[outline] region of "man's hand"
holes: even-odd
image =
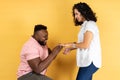
[[[56,45],[58,46],[54,47],[53,51],[52,49],[52,54],[56,54],[56,55],[62,50],[63,46],[60,45]]]
[[[73,43],[69,43],[59,44],[64,47],[63,55],[64,54],[66,54],[70,53],[71,50],[75,50],[76,48],[74,45],[77,43],[75,42],[71,42]]]

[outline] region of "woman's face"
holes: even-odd
[[[74,9],[74,14],[75,20],[77,20],[79,22],[83,22],[85,19],[77,9]]]

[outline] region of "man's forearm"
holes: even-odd
[[[55,58],[57,55],[58,54],[53,54],[51,53],[47,58],[39,63],[38,68],[39,73],[46,69]]]

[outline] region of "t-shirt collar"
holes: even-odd
[[[84,27],[86,25],[87,21],[86,19],[81,26],[82,27]]]

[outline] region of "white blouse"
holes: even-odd
[[[76,54],[77,62],[77,66],[81,67],[85,67],[88,66],[93,62],[94,65],[99,68],[101,67],[101,48],[99,35],[99,31],[97,26],[95,22],[93,21],[84,21],[82,25],[81,24],[81,29],[79,33],[78,34],[78,43],[83,42],[84,38],[84,33],[87,31],[91,31],[93,34],[93,38],[90,44],[89,48],[85,49],[79,48],[77,50],[77,56]]]

